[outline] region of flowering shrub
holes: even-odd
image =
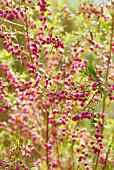
[[[94,6],[92,3],[82,2],[74,13],[65,5],[61,3],[54,5],[51,0],[18,0],[8,0],[4,1],[0,0],[0,36],[2,47],[0,54],[0,116],[1,114],[0,131],[0,169],[23,170],[51,170],[55,169],[78,170],[94,170],[101,169],[112,170],[114,165],[114,143],[113,114],[110,113],[110,109],[113,105],[114,95],[114,66],[113,62],[114,44],[114,3],[111,2],[105,5]]]

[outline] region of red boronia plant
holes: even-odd
[[[114,101],[114,63],[114,2],[111,1],[106,4],[97,6],[86,1],[79,4],[76,10],[71,10],[61,2],[47,0],[0,0],[0,42],[1,46],[0,53],[0,170],[8,170],[60,170],[112,170],[114,166],[114,115],[113,111]]]

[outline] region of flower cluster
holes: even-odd
[[[77,12],[73,13],[68,9],[67,5],[59,4],[60,6],[56,7],[51,4],[51,0],[46,1],[42,0],[37,1],[31,0],[20,0],[18,3],[13,0],[8,2],[0,1],[0,18],[2,22],[0,29],[0,37],[4,49],[1,53],[2,59],[0,59],[0,114],[7,115],[6,121],[0,121],[0,129],[1,127],[0,137],[2,148],[2,154],[0,158],[0,168],[5,169],[27,170],[34,168],[41,170],[45,169],[45,166],[48,170],[59,169],[74,169],[97,170],[96,168],[113,167],[113,159],[109,154],[112,150],[113,136],[108,137],[108,131],[106,127],[113,121],[106,109],[107,103],[113,102],[114,98],[113,92],[114,90],[114,77],[113,72],[114,66],[112,57],[114,52],[113,30],[114,18],[109,11],[114,8],[113,2],[111,5],[100,5],[96,7],[94,4],[83,2],[79,5]],[[76,28],[68,32],[66,30],[66,26],[62,27],[66,21],[72,20]]]

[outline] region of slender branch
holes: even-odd
[[[49,112],[47,110],[46,119],[46,143],[48,143],[49,139]],[[47,170],[49,169],[49,161],[48,154],[49,150],[48,152],[48,147],[46,147],[46,158]]]
[[[27,43],[28,47],[28,49],[30,56],[30,60],[32,63],[32,55],[30,47],[30,41],[29,32],[28,19],[27,15],[26,4],[25,7],[25,14],[26,18],[25,22],[26,26],[26,36],[28,45]]]
[[[108,59],[106,72],[105,83],[104,81],[105,87],[107,90],[108,82],[109,68],[109,67],[112,54],[112,45],[114,30],[114,16],[112,13],[112,17],[111,32],[110,45],[110,49]],[[104,94],[103,99],[102,113],[104,113],[106,108],[106,97]],[[96,159],[96,161],[95,166],[93,170],[97,170],[98,162],[100,154],[101,153],[98,153]],[[104,123],[105,119],[103,117],[103,122],[102,123],[103,125],[101,129],[101,134],[103,134],[104,128]]]
[[[84,108],[85,109],[90,105],[93,99],[97,93],[96,91],[95,95],[94,93],[92,97],[90,100]]]
[[[102,170],[105,170],[107,163],[108,157],[110,152],[111,146],[113,142],[114,138],[114,136],[113,134],[112,140],[108,148],[106,155],[105,162],[103,167]]]
[[[2,20],[9,23],[9,24],[21,27],[25,28],[25,26],[11,21],[7,20],[3,18],[1,18]]]
[[[60,158],[59,147],[59,142],[60,141],[56,142],[56,147],[58,160],[60,170],[61,169],[62,170]]]
[[[111,35],[110,48],[110,52],[108,58],[107,68],[106,73],[105,82],[105,86],[107,89],[107,83],[108,85],[107,81],[108,82],[109,68],[109,66],[112,54],[112,43],[113,39],[114,25],[114,20],[113,22],[114,17],[112,14],[112,22]],[[104,113],[105,112],[106,104],[105,105],[106,101],[106,97],[104,95],[103,97],[103,104],[102,113]],[[101,131],[102,135],[103,134],[104,128],[104,117],[103,120],[103,125]]]
[[[72,151],[71,149],[72,155],[72,170],[74,170],[74,153],[73,146],[74,148],[74,143],[72,141],[72,149],[71,147]]]

